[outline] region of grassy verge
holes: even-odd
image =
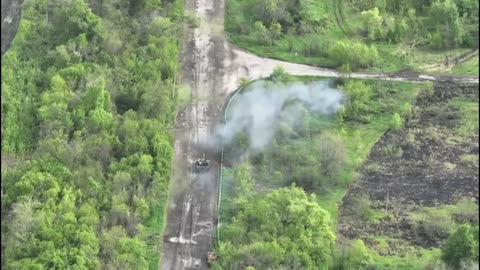
[[[477,56],[463,63],[452,68],[451,73],[456,74],[474,75],[478,75],[479,73],[479,60],[478,56]]]

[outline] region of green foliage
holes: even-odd
[[[478,261],[479,257],[479,229],[478,225],[473,227],[468,225],[462,225],[451,235],[449,237],[445,245],[442,250],[442,260],[448,264],[451,267],[458,269],[461,263],[470,260],[474,261]]]
[[[333,270],[350,269],[368,269],[368,266],[373,263],[373,259],[369,251],[365,245],[362,240],[354,240],[349,247],[341,247],[336,256],[335,261],[331,269]]]
[[[380,16],[379,9],[376,7],[372,9],[367,11],[362,11],[361,14],[364,21],[364,28],[367,29],[367,34],[369,39],[372,40],[377,40],[382,38],[384,34],[383,32],[382,25],[383,18]]]
[[[289,75],[284,69],[282,66],[276,66],[273,71],[273,72],[270,77],[271,80],[276,83],[286,83],[290,80]]]
[[[478,43],[478,2],[470,0],[406,1],[367,0],[357,1],[320,1],[304,0],[300,1],[286,0],[264,0],[259,2],[251,0],[228,0],[226,4],[226,29],[231,40],[239,46],[262,56],[289,61],[331,68],[338,68],[349,62],[352,69],[368,69],[373,70],[381,62],[383,70],[393,72],[408,69],[420,70],[434,64],[441,64],[445,55],[455,54],[458,48],[464,48],[461,52],[466,52],[467,48],[474,49]],[[332,48],[339,39],[349,43],[357,43],[362,40],[367,40],[369,46],[377,49],[378,56],[374,57],[375,52],[365,54],[366,50],[360,50],[362,54],[354,53],[354,57],[373,61],[378,63],[357,64],[345,57],[349,51],[355,51],[354,46],[344,49],[345,55],[337,55],[330,53]],[[255,29],[254,22],[261,22],[270,31],[261,37]],[[273,34],[273,26],[278,23],[281,27],[281,35]]]
[[[272,35],[270,32],[264,25],[261,21],[256,21],[253,26],[253,30],[252,34],[256,40],[258,40],[262,45],[266,45],[268,46],[272,45],[273,40],[272,39]]]
[[[451,48],[460,45],[464,34],[464,30],[460,21],[458,12],[456,4],[453,0],[448,0],[442,1],[436,0],[432,5],[429,12],[432,25],[435,25],[436,32],[434,36],[438,36],[432,40],[432,45],[438,48]]]
[[[250,266],[259,269],[338,269],[422,269],[427,256],[417,257],[416,253],[404,258],[393,256],[386,258],[379,256],[362,244],[356,243],[352,251],[336,251],[330,248],[331,255],[330,262],[317,264],[308,251],[310,244],[303,244],[311,238],[298,236],[297,232],[305,229],[300,223],[304,217],[310,215],[304,213],[298,218],[288,213],[289,218],[282,221],[281,217],[288,215],[279,209],[289,209],[294,206],[288,206],[289,199],[278,199],[280,207],[272,205],[267,197],[293,183],[309,193],[317,194],[315,201],[330,214],[332,223],[336,221],[338,206],[354,176],[354,172],[366,157],[370,148],[389,127],[389,120],[395,112],[401,114],[405,103],[412,105],[418,92],[416,84],[391,83],[392,90],[379,97],[373,94],[374,82],[345,79],[344,85],[366,88],[366,95],[359,94],[358,100],[367,104],[361,112],[359,119],[349,119],[345,121],[339,112],[337,118],[318,115],[307,112],[295,129],[280,128],[275,134],[273,142],[261,153],[251,153],[241,166],[230,168],[224,167],[221,204],[220,246],[215,250],[219,256],[212,269],[244,269]],[[373,209],[370,199],[354,204],[362,206],[363,210],[355,211],[364,215],[366,222],[375,222],[386,216],[382,211]],[[367,125],[361,122],[363,117],[368,117],[372,121]],[[306,81],[319,79],[301,77]],[[305,248],[300,248],[295,245],[300,243]],[[273,249],[270,254],[264,248]],[[349,267],[341,268],[342,262]],[[273,265],[263,265],[267,261]],[[344,126],[340,128],[340,120]]]
[[[341,65],[348,64],[352,69],[359,68],[373,67],[377,62],[379,57],[377,50],[374,46],[367,47],[369,46],[359,42],[346,42],[341,40],[336,42],[329,52],[330,57],[336,61]]]
[[[403,126],[403,121],[401,117],[398,113],[395,113],[392,117],[390,124],[390,127],[393,129],[401,129]]]
[[[318,205],[314,195],[308,196],[302,189],[295,187],[277,189],[265,196],[254,196],[248,200],[241,194],[235,200],[234,214],[230,222],[221,231],[223,241],[217,251],[219,258],[212,269],[244,269],[248,266],[252,266],[256,269],[278,269],[283,267],[289,269],[323,269],[331,260],[331,249],[334,242],[334,235],[331,230],[329,214]]]
[[[166,199],[172,152],[171,127],[175,111],[174,81],[178,71],[178,26],[179,0],[162,7],[160,1],[121,1],[117,3],[79,0],[73,0],[66,3],[55,1],[38,1],[25,4],[17,36],[9,51],[3,56],[2,71],[2,157],[6,154],[18,160],[17,165],[8,167],[2,175],[2,212],[13,217],[2,223],[2,248],[5,252],[6,269],[148,269],[149,260],[158,260],[158,247],[146,244],[146,240],[161,233],[163,222],[162,214]],[[154,13],[160,16],[139,15]]]
[[[470,98],[464,97],[465,98],[459,97],[455,97],[451,99],[448,102],[451,107],[459,109],[461,114],[461,119],[460,124],[457,129],[457,133],[464,136],[470,136],[473,132],[477,132],[479,129],[479,112],[478,114],[479,109],[478,100]]]
[[[361,81],[348,80],[345,84],[342,89],[347,94],[347,100],[345,104],[345,109],[343,113],[347,119],[352,119],[358,117],[363,113],[367,111],[370,100],[372,95],[372,91],[371,86],[364,83]]]
[[[479,57],[473,57],[473,58],[461,64],[454,66],[452,70],[452,73],[459,74],[471,75],[475,75],[480,73],[479,64]]]
[[[429,239],[439,239],[446,238],[454,228],[455,224],[452,213],[455,208],[454,206],[444,206],[440,207],[424,208],[417,212],[411,214],[409,218],[411,224],[418,234],[423,234]]]

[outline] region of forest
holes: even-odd
[[[178,57],[181,37],[182,1],[173,1],[163,4],[156,0],[134,1],[71,0],[67,1],[28,0],[24,3],[21,22],[12,46],[2,58],[1,128],[2,164],[2,269],[157,269],[159,257],[158,242],[161,238],[172,154],[172,125],[176,112],[175,82],[178,71]]]

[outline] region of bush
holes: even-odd
[[[373,67],[378,61],[379,57],[377,49],[373,46],[368,47],[368,46],[362,43],[358,42],[351,42],[337,41],[329,52],[329,56],[333,58],[337,62],[338,66],[349,64],[352,69],[359,68],[364,68]]]
[[[254,38],[259,41],[260,44],[266,46],[270,46],[273,44],[272,35],[269,30],[265,27],[263,23],[259,21],[258,21],[254,23],[254,27],[252,33],[251,33]]]
[[[457,207],[453,213],[456,219],[460,222],[466,222],[471,223],[478,224],[479,220],[479,216],[478,212],[479,208],[478,204],[475,201],[471,199],[463,198],[457,202],[456,207]]]
[[[352,119],[359,116],[367,110],[370,99],[372,95],[372,90],[370,86],[361,81],[350,80],[345,83],[342,89],[346,92],[347,98],[347,102],[346,100],[345,107],[344,116],[348,119]]]
[[[356,240],[352,242],[351,246],[345,247],[341,247],[336,256],[334,265],[331,269],[335,270],[352,269],[371,269],[367,268],[373,261],[368,249],[362,240]]]
[[[468,225],[462,225],[451,235],[449,237],[445,245],[442,250],[442,260],[449,266],[455,269],[459,269],[462,263],[470,260],[474,260],[478,261],[479,257],[479,226],[472,227]]]
[[[271,80],[276,83],[279,82],[286,83],[288,82],[290,78],[289,78],[288,74],[282,66],[276,66],[273,71],[273,72],[270,77]]]
[[[403,121],[401,117],[398,113],[395,113],[392,117],[391,121],[390,122],[390,128],[396,130],[401,129],[403,126]]]

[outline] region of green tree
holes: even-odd
[[[382,38],[383,38],[383,34],[382,25],[383,18],[380,15],[379,9],[376,7],[372,9],[367,11],[362,11],[361,14],[364,22],[364,26],[367,31],[368,38],[371,40],[378,40]]]
[[[295,187],[277,189],[265,196],[255,196],[249,199],[240,196],[235,202],[235,212],[230,223],[224,226],[222,233],[223,242],[218,250],[219,260],[214,264],[222,269],[243,269],[250,265],[258,269],[279,268],[289,265],[297,265],[299,269],[318,269],[330,263],[331,259],[331,250],[335,237],[331,230],[330,217],[328,213],[319,206],[314,195],[307,196],[302,189]],[[226,236],[231,235],[245,231],[243,238],[235,237],[235,247]],[[224,231],[231,232],[227,235],[223,235]]]
[[[452,48],[457,46],[461,43],[464,33],[462,25],[459,19],[459,14],[457,8],[455,4],[452,0],[448,0],[442,1],[437,0],[431,5],[429,13],[432,25],[435,25],[436,31],[442,36],[443,44],[442,48]]]
[[[467,225],[462,225],[451,235],[450,235],[445,245],[442,250],[442,257],[443,261],[447,263],[452,268],[459,269],[461,262],[469,260],[478,261],[479,257],[479,229],[478,225],[474,227]]]

